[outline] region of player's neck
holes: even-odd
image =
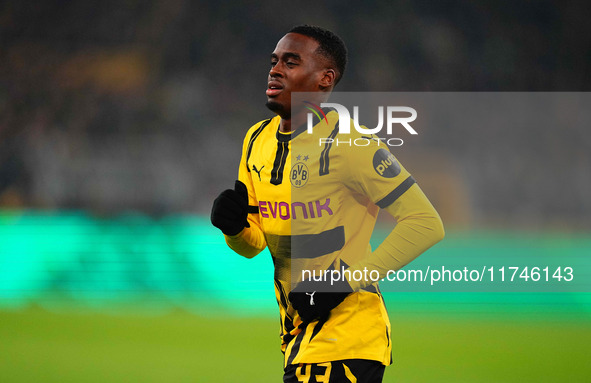
[[[307,111],[305,107],[294,108],[290,104],[289,118],[280,117],[281,119],[279,127],[279,131],[283,133],[289,133],[305,125],[307,118]],[[326,102],[330,94],[330,91],[326,92],[318,92],[314,94],[317,96],[312,99],[312,103],[320,105],[322,102]]]
[[[291,119],[285,119],[281,118],[279,126],[279,131],[283,133],[287,133],[291,132]]]
[[[295,130],[300,127],[303,126],[306,120],[306,116],[305,111],[302,110],[294,115],[292,114],[289,119],[282,117],[280,123],[279,127],[279,131],[283,133],[288,133]]]

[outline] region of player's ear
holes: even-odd
[[[333,69],[328,68],[323,71],[319,86],[322,88],[329,88],[334,87],[336,78],[336,73],[334,69]]]

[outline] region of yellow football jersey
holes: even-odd
[[[313,129],[313,135],[302,128],[287,135],[278,131],[280,118],[276,117],[256,124],[248,132],[245,139],[238,177],[247,187],[249,195],[249,224],[263,233],[265,238],[251,239],[259,249],[268,246],[275,266],[275,289],[281,317],[282,350],[285,355],[285,365],[301,363],[316,363],[345,359],[365,359],[376,360],[386,365],[391,364],[390,322],[377,284],[361,283],[363,289],[349,295],[344,302],[334,309],[326,322],[313,322],[301,329],[302,322],[288,300],[289,289],[302,278],[302,271],[320,271],[345,267],[355,264],[372,254],[369,242],[380,207],[387,207],[415,184],[414,180],[377,137],[359,134],[352,128],[350,134],[338,135],[339,115],[332,110]]]

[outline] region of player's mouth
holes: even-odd
[[[269,82],[268,83],[268,87],[266,91],[266,95],[270,97],[274,97],[281,93],[283,89],[283,84],[277,81],[271,81]]]

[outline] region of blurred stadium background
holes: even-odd
[[[339,91],[590,91],[591,32],[585,11],[574,2],[497,1],[479,5],[471,1],[410,2],[369,1],[349,4],[334,1],[275,4],[175,0],[78,2],[32,0],[0,3],[0,382],[163,382],[280,382],[281,362],[270,258],[266,252],[249,261],[232,254],[207,218],[212,200],[235,179],[243,135],[250,125],[266,117],[264,91],[269,54],[286,30],[298,23],[320,24],[339,33],[349,45],[350,64]],[[435,258],[499,253],[536,259],[538,253],[583,258],[591,254],[591,132],[583,129],[539,132],[534,126],[459,136],[452,126],[434,130],[412,150],[398,154],[439,208],[448,230],[447,239],[424,256]],[[591,299],[588,291],[568,293],[387,293],[393,331],[395,365],[387,370],[386,381],[407,382],[585,382],[591,374],[587,359],[591,342]],[[384,221],[375,235],[377,243],[390,223]]]

